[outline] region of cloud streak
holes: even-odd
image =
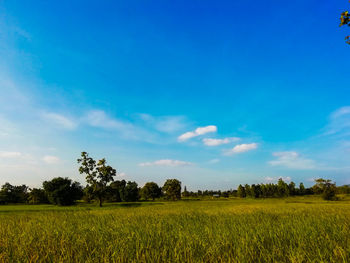
[[[208,146],[217,146],[225,144],[228,144],[232,142],[238,141],[241,139],[237,137],[230,137],[228,138],[221,139],[205,138],[202,140],[205,145]]]
[[[316,168],[315,163],[313,160],[304,158],[298,153],[293,151],[286,151],[284,152],[274,152],[273,154],[276,158],[275,160],[268,162],[271,166],[280,166],[292,169],[307,170],[314,169]]]
[[[231,149],[224,152],[224,155],[231,155],[238,154],[246,152],[257,149],[258,148],[258,144],[256,143],[251,143],[249,144],[241,144],[237,145]]]
[[[188,166],[193,165],[193,163],[184,161],[177,160],[165,159],[161,159],[163,160],[159,160],[152,162],[147,162],[141,163],[138,165],[143,167],[148,166],[168,166],[173,167],[184,166]]]
[[[42,115],[43,119],[60,127],[61,128],[67,129],[69,130],[73,130],[78,126],[76,122],[75,122],[69,118],[60,114],[55,113],[51,112],[50,113],[46,112],[47,113],[42,113]]]
[[[187,132],[179,136],[178,139],[179,142],[183,142],[194,137],[195,137],[209,133],[215,132],[217,131],[217,127],[214,125],[208,125],[210,126],[200,127],[199,127],[193,131]]]
[[[47,155],[42,158],[42,159],[45,163],[50,164],[56,164],[60,162],[60,159],[58,157],[49,155]]]
[[[3,151],[1,152],[0,153],[0,158],[17,158],[22,157],[22,153],[18,152]]]

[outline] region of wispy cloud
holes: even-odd
[[[0,158],[17,158],[22,156],[22,154],[23,153],[19,152],[4,151],[0,152]]]
[[[254,150],[258,148],[258,144],[256,143],[251,143],[249,144],[243,144],[237,145],[231,149],[224,151],[224,155],[230,155],[242,153],[249,151]]]
[[[292,151],[287,151],[283,152],[276,152],[272,154],[277,158],[274,160],[268,163],[272,166],[281,166],[292,169],[298,169],[302,170],[315,169],[316,167],[315,163],[313,160],[302,157],[299,153]]]
[[[209,160],[209,162],[207,163],[212,164],[219,163],[220,161],[220,159],[217,158]]]
[[[233,142],[239,141],[241,139],[237,137],[229,137],[227,138],[221,139],[205,138],[202,140],[205,145],[210,146],[217,146],[230,143]]]
[[[325,135],[332,135],[339,134],[350,135],[350,106],[345,106],[338,109],[331,114],[329,118],[329,122],[325,129],[326,130],[324,134]]]
[[[60,159],[58,157],[49,155],[47,155],[42,158],[42,159],[45,163],[50,164],[56,164],[60,162]]]
[[[194,137],[195,137],[209,133],[215,132],[217,131],[217,127],[214,125],[208,125],[210,126],[200,127],[199,127],[193,131],[187,132],[183,134],[178,137],[178,141],[182,142]]]
[[[91,126],[108,129],[115,129],[119,130],[130,129],[134,126],[130,123],[118,120],[114,118],[109,117],[104,111],[100,110],[93,110],[88,112],[85,118],[86,122]]]
[[[150,126],[156,130],[161,132],[170,133],[178,132],[179,130],[183,129],[187,126],[187,122],[184,116],[161,116],[157,117],[147,114],[139,114],[140,118],[149,126]]]
[[[61,128],[72,130],[76,128],[77,127],[77,123],[65,116],[57,113],[49,112],[44,112],[46,113],[42,113],[41,115],[43,119],[60,127]]]
[[[169,166],[173,167],[180,166],[188,166],[193,165],[193,163],[184,161],[177,160],[165,159],[161,159],[163,160],[159,160],[152,162],[148,162],[140,163],[139,166]]]

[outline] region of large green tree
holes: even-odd
[[[53,178],[52,180],[43,182],[43,187],[45,191],[50,202],[57,205],[64,205],[62,206],[72,205],[78,200],[82,197],[83,191],[81,185],[77,182],[72,182],[72,180],[68,178],[56,177],[58,178]]]
[[[155,200],[155,198],[157,198],[161,196],[161,188],[154,182],[148,182],[142,187],[141,192],[141,197],[145,199],[146,200],[150,199]]]
[[[175,179],[167,179],[162,188],[162,190],[164,193],[167,199],[173,200],[177,200],[181,199],[181,183],[179,180]]]
[[[89,156],[87,152],[82,152],[81,157],[77,160],[80,165],[79,170],[80,174],[86,174],[86,181],[88,185],[91,194],[93,198],[98,200],[99,206],[102,207],[103,201],[108,195],[108,187],[110,183],[114,181],[113,177],[116,176],[116,170],[112,167],[107,164],[104,158],[98,161],[98,162]]]
[[[336,200],[336,184],[334,183],[330,180],[319,178],[320,179],[316,179],[315,182],[316,183],[313,187],[314,192],[317,194],[321,194],[323,199],[326,200]]]

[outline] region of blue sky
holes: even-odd
[[[279,177],[311,185],[314,178],[323,177],[333,179],[339,184],[350,184],[350,98],[349,71],[346,64],[350,57],[350,47],[343,42],[348,28],[338,28],[340,12],[350,8],[347,1],[240,1],[146,1],[69,1],[0,1],[0,183],[26,184],[39,187],[42,181],[57,176],[66,176],[84,183],[84,177],[78,174],[76,160],[82,150],[97,158],[104,158],[118,170],[118,179],[135,180],[141,185],[150,180],[162,184],[168,178],[178,178],[190,189],[231,189],[242,183],[256,183],[276,181]]]

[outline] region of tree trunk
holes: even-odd
[[[102,198],[99,198],[99,207],[102,207]]]

